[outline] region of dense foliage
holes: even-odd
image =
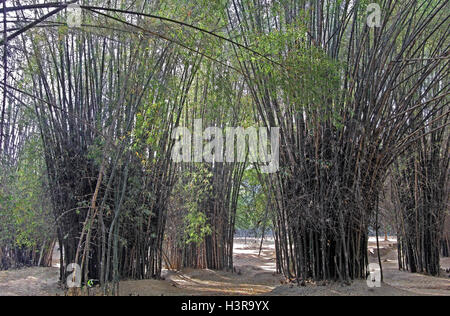
[[[233,270],[233,241],[237,230],[251,231],[259,238],[273,232],[276,247],[278,272],[303,285],[308,279],[345,281],[366,277],[368,235],[378,224],[379,200],[388,178],[396,190],[390,194],[397,204],[395,216],[403,254],[411,270],[439,274],[439,245],[444,243],[443,224],[448,213],[449,166],[448,101],[449,47],[448,0],[377,1],[383,10],[378,27],[368,26],[368,1],[245,0],[79,1],[82,21],[78,27],[68,24],[67,4],[29,0],[4,2],[3,37],[0,41],[2,64],[0,147],[0,269],[19,264],[42,264],[58,241],[61,257],[61,281],[65,281],[69,263],[81,265],[84,282],[92,278],[116,292],[119,279],[159,278],[164,266],[175,269],[186,267]],[[202,120],[202,127],[226,128],[235,126],[265,128],[280,128],[279,170],[271,175],[261,172],[261,163],[251,161],[247,150],[244,161],[211,163],[189,152],[190,163],[174,161],[175,129],[182,126],[193,130],[196,120]]]

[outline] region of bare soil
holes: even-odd
[[[124,281],[120,283],[120,295],[127,296],[194,296],[198,295],[219,296],[235,295],[242,296],[254,295],[313,296],[404,296],[427,295],[450,296],[450,275],[444,271],[450,268],[450,258],[443,258],[441,265],[444,270],[440,278],[398,271],[396,245],[395,240],[381,243],[380,253],[382,257],[385,282],[381,288],[369,289],[365,281],[355,281],[350,286],[332,282],[315,284],[310,282],[304,287],[293,284],[287,284],[282,276],[276,274],[275,253],[273,241],[266,241],[259,257],[259,244],[257,240],[249,240],[245,244],[243,239],[237,239],[235,245],[234,272],[188,269],[181,271],[164,271],[164,280]],[[56,266],[52,268],[29,268],[0,272],[0,296],[47,296],[63,294],[58,285],[59,270]],[[377,262],[376,244],[372,240],[369,245],[370,258],[372,262]]]
[[[284,278],[276,273],[276,266],[274,254],[275,250],[273,242],[266,242],[259,257],[259,245],[251,239],[246,245],[243,240],[236,239],[234,251],[235,251],[234,260],[235,272],[185,269],[186,270],[175,272],[165,271],[164,275],[165,281],[144,280],[142,281],[126,281],[120,283],[120,295],[171,296],[176,295],[189,296],[201,295],[214,296],[268,295],[275,287],[280,285],[284,282]]]
[[[380,241],[380,252],[382,263],[384,278],[384,282],[381,287],[372,289],[368,287],[366,281],[355,281],[349,286],[338,283],[330,282],[324,286],[323,283],[310,283],[303,287],[295,286],[293,284],[280,286],[273,290],[271,294],[275,295],[290,296],[450,296],[450,277],[449,273],[445,273],[445,269],[450,268],[450,258],[443,258],[441,264],[443,272],[441,277],[434,277],[421,274],[414,274],[398,270],[398,261],[397,246],[395,238],[391,238],[387,241]],[[372,263],[378,263],[378,251],[376,241],[372,238],[369,242],[369,261]]]
[[[62,291],[60,290],[58,282],[59,278],[59,268],[49,268],[33,267],[31,268],[25,268],[16,270],[0,271],[0,296],[47,296],[62,295]]]

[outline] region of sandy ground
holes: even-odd
[[[165,281],[154,281],[150,280],[136,281],[126,281],[120,283],[120,295],[155,295],[159,296],[163,295],[167,296],[176,295],[190,296],[201,295],[213,296],[224,295],[238,296],[245,295],[266,295],[272,291],[275,287],[283,283],[284,278],[276,274],[276,265],[274,256],[275,250],[273,242],[265,243],[260,257],[259,255],[259,245],[250,242],[246,244],[241,240],[237,239],[235,243],[234,252],[234,259],[235,273],[221,271],[185,269],[179,272],[164,272]]]
[[[390,244],[382,243],[383,248],[389,250],[381,250],[383,271],[385,283],[393,287],[419,295],[450,296],[450,273],[445,272],[446,269],[450,269],[450,258],[443,258],[441,261],[441,266],[442,272],[441,277],[433,277],[421,274],[414,274],[404,271],[398,271],[398,258],[396,249],[392,249]],[[377,257],[372,256],[372,259],[376,261]]]
[[[398,296],[450,296],[450,274],[443,271],[443,276],[439,278],[418,274],[413,274],[398,270],[398,262],[396,242],[395,238],[389,238],[389,241],[380,241],[380,252],[382,260],[384,279],[384,283],[381,288],[370,289],[367,285],[366,281],[355,281],[349,286],[344,286],[338,283],[329,283],[324,286],[320,284],[309,284],[304,287],[295,286],[291,284],[277,287],[271,293],[272,295],[295,296]],[[369,239],[369,259],[371,263],[378,263],[377,247],[375,238]],[[443,258],[440,266],[444,269],[450,268],[450,258]]]
[[[32,268],[27,268],[15,270],[4,271],[0,271],[0,296],[46,296],[61,295],[62,293],[58,286],[59,274],[59,268],[48,268],[34,267]]]
[[[259,244],[250,240],[246,245],[242,239],[237,239],[235,245],[235,273],[220,271],[187,269],[183,271],[174,272],[164,271],[165,280],[124,281],[120,283],[120,294],[124,296],[185,296],[206,295],[210,296],[229,295],[262,295],[269,296],[273,295],[294,296],[353,296],[357,295],[374,296],[400,296],[431,295],[450,296],[450,273],[445,273],[439,278],[405,272],[398,271],[395,240],[381,243],[381,251],[385,281],[381,288],[369,289],[365,281],[355,281],[349,286],[343,286],[339,283],[317,284],[310,283],[303,287],[285,283],[284,278],[275,273],[275,251],[273,241],[269,241],[264,244],[262,255],[258,256]],[[0,272],[0,296],[12,296],[27,295],[36,296],[61,295],[62,291],[58,287],[58,276],[59,270],[56,263],[54,268],[30,268]],[[377,262],[376,245],[372,240],[369,246],[371,261]],[[441,264],[444,269],[450,268],[450,258],[445,258]]]

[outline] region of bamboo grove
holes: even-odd
[[[78,1],[82,14],[82,24],[74,28],[67,24],[68,3],[47,3],[32,0],[3,2],[0,145],[0,219],[0,269],[7,269],[16,263],[46,265],[57,241],[61,254],[61,279],[64,283],[69,263],[81,265],[83,280],[98,279],[102,285],[113,284],[113,293],[121,279],[159,278],[163,268],[178,269],[185,267],[233,270],[233,244],[240,193],[249,173],[255,170],[267,211],[262,214],[272,222],[275,237],[278,272],[302,285],[308,280],[337,280],[345,282],[366,277],[368,261],[367,249],[369,234],[378,230],[379,201],[387,187],[395,215],[399,246],[400,268],[439,275],[439,257],[448,254],[448,237],[444,233],[449,211],[449,53],[449,0],[379,0],[382,14],[377,27],[367,25],[368,1],[245,0],[195,1]],[[236,163],[174,162],[171,156],[174,145],[174,129],[180,126],[192,127],[201,118],[204,127],[251,126],[280,128],[280,170],[272,174],[259,173],[259,166],[248,161]],[[24,224],[7,220],[25,214],[33,219],[28,235],[19,237]],[[20,200],[22,186],[30,193],[27,200]]]

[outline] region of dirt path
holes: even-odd
[[[167,272],[165,275],[166,281],[160,281],[147,280],[139,281],[129,281],[121,282],[120,287],[120,295],[163,295],[167,296],[176,295],[190,296],[199,295],[217,296],[228,295],[236,296],[255,295],[267,295],[283,282],[283,278],[276,274],[276,265],[274,255],[274,246],[273,242],[269,242],[264,245],[261,256],[258,256],[259,252],[259,244],[250,242],[245,245],[243,241],[238,239],[235,243],[235,254],[234,259],[235,273],[220,271],[186,269],[180,272]]]
[[[235,244],[235,254],[234,259],[235,273],[220,271],[188,269],[180,272],[164,272],[165,280],[124,281],[120,283],[120,294],[124,296],[134,295],[147,296],[184,296],[207,295],[213,296],[232,295],[244,296],[249,295],[325,296],[349,296],[356,295],[379,296],[441,295],[450,296],[450,279],[445,275],[440,278],[398,271],[396,250],[393,242],[382,243],[381,251],[385,278],[385,284],[379,289],[369,289],[365,281],[356,281],[350,286],[342,286],[338,283],[318,284],[311,283],[304,287],[299,287],[292,284],[284,284],[283,278],[276,274],[275,257],[275,251],[273,242],[265,242],[261,256],[258,256],[259,244],[255,242],[246,243],[238,239]],[[35,296],[61,295],[58,285],[59,269],[55,268],[30,268],[0,272],[0,295],[16,296],[20,295]],[[371,242],[370,246],[372,262],[376,262],[375,244]],[[442,262],[443,268],[450,268],[450,259],[446,257]]]
[[[450,296],[450,274],[443,272],[442,277],[434,277],[421,274],[414,274],[403,271],[399,271],[398,266],[398,257],[396,249],[392,247],[392,244],[383,242],[381,245],[385,248],[379,252],[383,254],[382,261],[385,283],[393,287],[419,295]],[[441,263],[441,268],[445,270],[450,268],[450,258],[442,258]],[[374,244],[371,245],[375,248]]]
[[[395,241],[381,242],[381,252],[386,283],[380,288],[370,289],[365,281],[355,281],[349,286],[343,286],[338,283],[317,284],[311,283],[304,287],[299,287],[293,284],[284,284],[283,277],[276,275],[275,250],[273,242],[265,243],[260,257],[258,256],[259,250],[259,243],[251,241],[245,245],[242,240],[236,240],[234,262],[237,274],[219,271],[203,270],[185,270],[181,272],[167,274],[166,281],[133,281],[121,283],[121,295],[264,295],[301,296],[353,296],[357,295],[374,296],[403,296],[426,295],[450,295],[450,279],[433,277],[405,272],[398,271]],[[370,257],[372,262],[377,262],[376,243],[372,241],[369,246],[372,254]],[[445,259],[443,265],[450,261]]]
[[[291,285],[286,285],[278,287],[272,292],[273,295],[296,296],[400,296],[416,296],[421,295],[450,296],[450,278],[443,277],[439,278],[418,274],[413,274],[398,270],[397,252],[396,241],[392,240],[387,242],[381,241],[380,247],[384,276],[384,283],[381,288],[370,289],[365,281],[355,281],[349,286],[343,286],[338,283],[329,283],[325,286],[318,284],[309,284],[304,287],[299,287]],[[372,239],[369,243],[369,259],[371,263],[378,263],[376,242]],[[441,265],[444,268],[450,268],[450,258],[443,258]]]
[[[46,296],[61,295],[62,293],[58,286],[59,274],[59,268],[46,268],[34,267],[32,268],[27,268],[15,270],[4,271],[0,271],[0,296]]]

